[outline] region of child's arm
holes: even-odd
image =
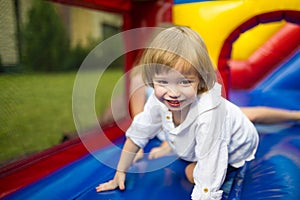
[[[125,184],[124,184],[126,176],[126,172],[127,170],[130,166],[139,148],[130,138],[127,138],[123,148],[121,156],[118,165],[117,170],[113,179],[105,183],[100,184],[96,187],[96,191],[99,192],[116,189],[118,187],[122,190],[126,189],[125,188]]]

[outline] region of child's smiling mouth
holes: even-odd
[[[183,101],[175,100],[165,100],[168,105],[172,107],[180,107],[180,106],[182,102]]]

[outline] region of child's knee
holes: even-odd
[[[190,164],[186,166],[185,170],[185,174],[189,182],[193,183],[194,184],[193,172],[196,164],[194,161],[194,163],[190,163]]]

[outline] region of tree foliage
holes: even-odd
[[[60,18],[54,7],[51,3],[44,1],[38,0],[34,0],[32,8],[29,10],[28,15],[27,21],[24,25],[22,33],[22,63],[27,69],[37,71],[55,71],[60,70],[66,68],[65,64],[65,60],[69,55],[70,52],[69,41],[66,31]]]

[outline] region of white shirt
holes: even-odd
[[[221,95],[221,87],[218,83],[213,88],[207,92],[200,95],[192,104],[189,112],[186,118],[179,126],[175,127],[172,118],[172,113],[168,111],[167,107],[156,98],[153,93],[145,104],[144,111],[136,116],[126,133],[126,136],[132,139],[135,144],[142,148],[146,145],[148,141],[156,135],[162,127],[167,141],[180,158],[192,162],[197,162],[193,175],[195,184],[192,194],[192,200],[221,199],[223,191],[220,188],[225,178],[228,164],[237,168],[243,166],[245,162],[253,159],[258,145],[258,134],[254,126],[238,107],[225,99]]]

